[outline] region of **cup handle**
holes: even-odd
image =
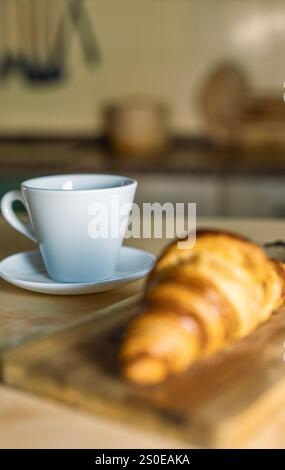
[[[26,224],[21,221],[16,214],[13,208],[13,203],[16,201],[21,201],[27,211],[26,204],[22,195],[20,191],[14,190],[9,192],[4,195],[1,201],[1,211],[4,218],[13,228],[23,234],[30,239],[35,242],[37,242],[32,229],[30,222],[26,223]]]

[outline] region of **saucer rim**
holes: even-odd
[[[51,283],[32,281],[28,281],[20,279],[4,270],[3,267],[4,263],[13,258],[24,254],[33,255],[40,255],[39,249],[30,250],[14,253],[4,258],[0,262],[0,278],[9,283],[20,288],[40,293],[51,294],[72,295],[79,294],[86,294],[94,292],[101,292],[117,288],[124,284],[134,282],[146,276],[152,269],[157,259],[154,254],[146,250],[139,248],[126,246],[122,246],[121,250],[132,252],[140,252],[144,254],[148,257],[148,264],[146,261],[143,266],[135,271],[131,272],[124,277],[116,277],[116,271],[113,276],[107,279],[94,281],[71,283],[58,282],[52,279],[51,278]],[[86,292],[80,292],[85,290],[87,290]],[[90,292],[87,291],[89,287]],[[95,289],[93,292],[91,288]]]

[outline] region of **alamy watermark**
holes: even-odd
[[[163,205],[158,202],[148,203],[144,203],[140,206],[135,203],[121,203],[119,196],[113,195],[108,203],[99,202],[95,202],[90,205],[88,209],[88,213],[90,220],[88,227],[88,233],[90,237],[94,239],[103,238],[164,238],[171,239],[176,238],[181,239],[178,243],[178,247],[182,249],[187,248],[191,248],[195,245],[196,239],[196,203],[177,203],[165,202]]]

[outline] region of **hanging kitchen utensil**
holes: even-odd
[[[27,20],[27,14],[30,10],[26,7],[28,5],[26,0],[17,0],[16,11],[16,27],[18,42],[18,50],[17,65],[19,72],[23,72],[26,63],[27,57],[27,46],[29,34],[29,23]]]
[[[100,53],[90,19],[83,0],[64,0],[60,3],[56,0],[0,0],[0,78],[7,78],[12,71],[21,71],[28,81],[40,83],[52,82],[64,76],[68,42],[69,44],[71,33],[74,29],[78,34],[81,48],[86,64],[90,65],[100,62]]]
[[[78,33],[81,47],[83,55],[87,64],[97,63],[101,60],[100,52],[93,29],[87,10],[85,9],[84,0],[69,0],[69,8],[70,16],[72,20],[74,26]]]
[[[0,78],[2,79],[6,77],[7,71],[6,60],[7,48],[7,44],[6,11],[6,0],[0,0]]]
[[[64,9],[61,10],[59,15],[56,27],[55,38],[54,42],[51,47],[51,54],[53,58],[53,62],[59,66],[63,67],[65,63],[67,44],[67,11],[68,0],[64,5]]]
[[[30,81],[35,82],[44,83],[60,79],[64,75],[63,64],[58,64],[51,50],[48,42],[49,32],[49,28],[51,27],[53,18],[53,0],[48,1],[44,0],[30,0],[30,21],[31,43],[31,57],[26,61],[25,68],[25,77]]]
[[[14,66],[15,59],[12,52],[11,33],[11,4],[10,0],[1,0],[0,6],[1,8],[0,12],[1,24],[0,26],[1,30],[1,41],[2,47],[0,70],[0,76],[2,80],[8,77]]]

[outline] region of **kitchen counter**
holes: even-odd
[[[145,202],[197,203],[197,213],[201,216],[263,217],[285,217],[285,154],[281,151],[263,152],[252,152],[233,149],[218,149],[204,139],[177,140],[167,154],[154,158],[124,158],[113,155],[104,141],[88,139],[73,139],[51,140],[39,139],[0,140],[0,197],[9,190],[17,188],[23,180],[34,176],[65,173],[113,173],[122,174],[135,178],[139,184],[135,201],[140,205]]]
[[[89,415],[52,402],[1,386],[0,391],[0,448],[34,448],[71,448],[75,447],[86,448],[154,448],[181,447],[182,443],[160,435],[138,430],[136,428],[93,415]],[[285,236],[285,222],[271,219],[257,220],[231,219],[199,219],[198,226],[207,226],[237,231],[260,242],[281,238]],[[245,447],[285,447],[285,411],[276,416],[272,416],[272,421],[264,428],[260,428],[259,433],[244,443]],[[22,238],[1,220],[0,224],[1,242],[1,257],[21,249],[26,249],[31,245],[29,241],[22,243]],[[140,239],[130,241],[133,246],[143,247],[155,253],[159,253],[166,242],[165,240]],[[142,284],[138,282],[131,293],[142,291]],[[21,292],[26,292],[9,286],[15,297]],[[130,295],[130,291],[125,291],[123,296],[119,288],[117,295],[122,297]],[[102,297],[106,296],[106,302],[110,303],[110,293],[100,295],[102,304]],[[16,305],[15,311],[11,310],[10,315],[12,320],[13,315],[19,315]],[[0,284],[1,295],[6,285],[2,280]],[[46,297],[34,294],[44,304]]]
[[[25,176],[50,173],[85,172],[112,172],[125,174],[142,173],[187,174],[214,175],[243,175],[256,176],[260,175],[275,176],[285,175],[285,150],[272,149],[265,151],[252,151],[234,148],[217,148],[205,139],[177,140],[166,154],[156,157],[146,157],[142,158],[134,157],[120,157],[112,154],[107,145],[99,139],[66,139],[60,140],[34,139],[20,139],[16,140],[2,139],[0,143],[0,176]]]

